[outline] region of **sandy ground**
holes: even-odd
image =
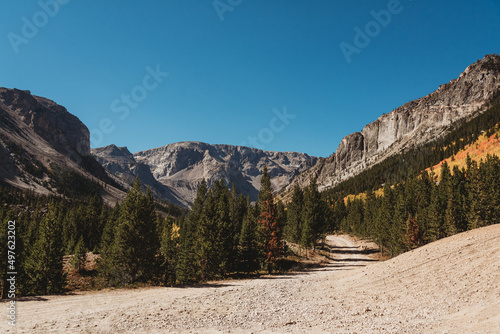
[[[198,287],[178,288],[152,288],[79,293],[75,295],[42,297],[38,300],[18,301],[18,326],[10,329],[5,321],[0,322],[0,332],[15,333],[225,333],[500,333],[500,224],[471,231],[438,241],[384,262],[378,262],[364,255],[356,240],[343,236],[328,236],[327,242],[331,251],[332,261],[324,267],[304,272],[248,280],[216,282]],[[3,302],[0,307],[7,308]]]

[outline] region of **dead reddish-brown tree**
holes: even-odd
[[[270,191],[263,206],[265,208],[260,216],[259,223],[262,225],[264,248],[266,256],[267,268],[270,274],[272,272],[276,261],[283,252],[282,231],[277,217],[276,210],[272,193]]]

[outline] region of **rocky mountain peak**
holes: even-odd
[[[500,91],[500,55],[490,54],[470,65],[456,78],[447,83],[442,85],[434,92],[417,100],[411,101],[381,116],[373,122],[366,125],[361,132],[352,133],[343,138],[335,153],[327,159],[322,159],[311,170],[295,179],[293,184],[297,183],[304,188],[309,181],[309,174],[317,175],[319,188],[323,189],[331,187],[392,155],[400,152],[408,147],[421,145],[445,134],[448,128],[460,120],[469,118],[482,111],[491,99]]]
[[[23,123],[55,148],[62,153],[72,156],[75,152],[81,156],[86,156],[90,155],[90,133],[86,126],[75,116],[69,113],[65,108],[50,100],[45,98],[32,95],[30,91],[15,89],[0,88],[0,109],[4,114],[8,114],[11,118]]]
[[[214,145],[201,142],[179,142],[144,151],[130,155],[126,148],[119,148],[112,146],[91,150],[95,157],[108,171],[125,182],[129,182],[137,174],[144,183],[148,182],[158,190],[158,194],[166,194],[181,204],[188,205],[194,201],[197,188],[202,179],[206,180],[209,186],[216,180],[223,179],[229,187],[234,182],[237,188],[241,193],[249,195],[252,200],[256,200],[260,185],[260,181],[264,165],[267,165],[273,188],[278,190],[288,183],[298,174],[314,165],[317,159],[306,154],[294,152],[275,152],[240,146],[224,145],[220,144]],[[161,184],[160,187],[152,178]]]

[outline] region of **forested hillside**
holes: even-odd
[[[202,282],[238,273],[248,274],[260,271],[272,272],[283,268],[283,257],[285,250],[283,238],[283,226],[285,222],[285,213],[283,205],[274,203],[269,175],[265,167],[258,204],[252,205],[248,198],[238,193],[234,185],[231,191],[221,179],[209,189],[204,181],[200,186],[193,209],[187,215],[175,206],[168,207],[155,202],[149,190],[144,194],[137,179],[123,202],[112,208],[105,204],[97,195],[84,202],[67,200],[59,197],[43,197],[11,188],[2,189],[1,200],[5,205],[0,207],[0,220],[16,222],[16,239],[17,295],[22,296],[59,293],[65,291],[67,271],[63,271],[63,255],[73,255],[72,270],[81,270],[88,250],[98,254],[98,263],[95,272],[90,273],[94,287],[121,286],[137,284],[169,285]],[[7,236],[7,224],[2,224],[0,235]],[[0,255],[7,259],[7,247],[2,247]],[[5,278],[7,268],[2,265],[0,275]],[[2,293],[6,293],[7,285],[5,279],[2,283]]]
[[[499,144],[500,130],[500,100],[498,94],[486,112],[458,126],[446,136],[422,147],[410,150],[400,155],[394,156],[355,177],[340,184],[336,187],[323,193],[323,198],[329,205],[329,227],[374,240],[392,256],[433,241],[459,232],[500,222],[500,161],[498,155],[485,153],[496,153]],[[487,152],[480,150],[480,142],[489,147]],[[458,152],[461,163],[454,163]],[[380,193],[380,189],[384,189],[379,197],[374,192]],[[438,167],[436,172],[432,170],[432,166]],[[363,193],[363,196],[347,196]],[[472,158],[468,153],[474,153]]]
[[[400,154],[393,155],[382,162],[366,170],[354,177],[341,183],[335,187],[324,192],[324,194],[330,198],[344,197],[350,194],[356,194],[371,190],[375,190],[381,187],[386,183],[394,184],[402,181],[409,177],[417,174],[421,171],[427,168],[435,165],[447,158],[451,157],[467,146],[475,142],[483,132],[489,135],[494,134],[500,121],[500,92],[498,92],[485,112],[478,115],[467,121],[462,121],[456,124],[447,135],[420,147],[415,147],[405,151]]]

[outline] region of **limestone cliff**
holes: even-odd
[[[469,66],[465,70],[459,77],[441,86],[434,92],[417,100],[409,102],[388,113],[381,116],[375,121],[365,126],[362,131],[350,134],[343,138],[335,153],[328,158],[319,160],[318,164],[298,177],[292,182],[291,186],[297,183],[303,188],[309,181],[309,177],[312,173],[317,176],[320,190],[334,186],[340,182],[349,178],[392,155],[398,153],[407,148],[424,144],[443,135],[455,124],[460,120],[469,118],[482,111],[494,95],[498,93],[500,86],[500,55],[486,55],[484,58]]]

